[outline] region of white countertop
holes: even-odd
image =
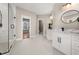
[[[77,34],[79,34],[79,30],[77,29],[66,29],[63,31],[60,29],[56,29],[52,31],[56,32],[65,33]]]

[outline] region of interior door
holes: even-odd
[[[59,50],[60,48],[59,37],[57,32],[53,32],[53,44],[52,42],[53,47]]]
[[[42,20],[39,20],[39,34],[43,34],[43,25]]]
[[[60,50],[64,53],[70,55],[71,53],[71,35],[67,34],[62,34],[61,37],[61,44],[60,42],[61,46],[60,44]]]
[[[29,27],[30,29],[29,23],[29,19],[23,18],[23,39],[29,38]]]

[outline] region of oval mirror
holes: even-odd
[[[69,10],[65,12],[64,12],[61,17],[62,22],[67,23],[72,23],[76,21],[79,16],[79,11],[75,10]]]

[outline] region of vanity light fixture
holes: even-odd
[[[71,3],[67,3],[62,6],[67,6],[71,5]]]
[[[50,19],[53,19],[53,16],[50,16]]]
[[[66,6],[68,9],[71,5],[71,3],[68,3]]]
[[[51,14],[50,17],[48,27],[50,29],[52,29],[53,21],[53,16]]]
[[[62,10],[65,10],[70,8],[71,7],[71,3],[66,3],[62,5]]]

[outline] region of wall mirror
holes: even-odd
[[[0,9],[0,27],[2,27],[2,14]]]
[[[65,12],[61,15],[61,19],[63,23],[72,23],[76,21],[77,21],[77,20],[79,17],[79,11],[77,10],[69,10]]]

